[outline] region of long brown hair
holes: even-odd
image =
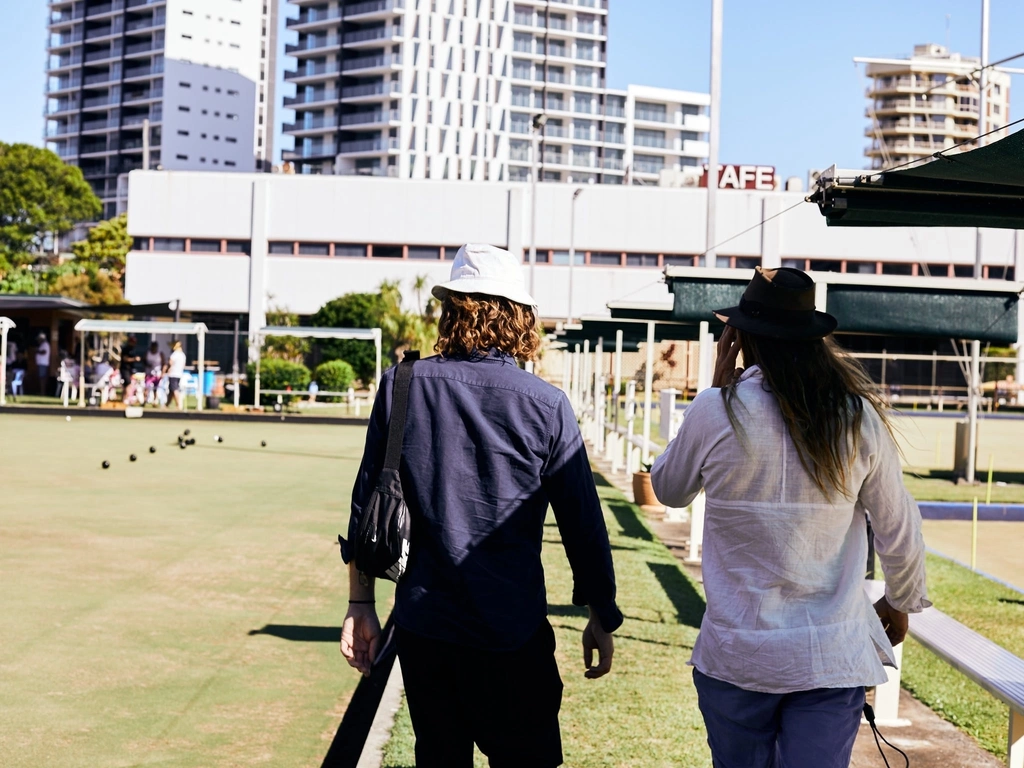
[[[480,294],[464,294],[449,292],[443,302],[438,328],[439,339],[434,348],[441,354],[448,357],[466,357],[496,349],[520,360],[532,360],[540,344],[536,317],[532,308],[504,298]]]
[[[885,404],[876,386],[861,365],[842,350],[830,336],[823,339],[799,341],[775,339],[737,331],[745,366],[757,365],[762,372],[765,389],[775,396],[803,467],[826,497],[831,499],[835,490],[848,497],[847,485],[851,463],[857,454],[865,400],[876,411],[891,434],[892,430]],[[730,423],[742,434],[742,428],[734,412],[735,383],[721,389]]]

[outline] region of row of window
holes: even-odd
[[[460,246],[388,245],[376,244],[273,241],[268,244],[268,252],[273,255],[431,260],[453,260]],[[931,263],[902,263],[807,259],[782,259],[782,266],[809,271],[907,276],[973,277],[973,266]],[[646,268],[663,268],[669,266],[701,266],[697,255],[587,251],[577,251],[574,263],[581,266]],[[134,251],[189,253],[250,254],[250,241],[187,238],[136,237],[134,241]],[[540,264],[569,265],[569,250],[540,249],[535,256]],[[1015,271],[1013,266],[984,266],[983,277],[990,279],[1015,280]],[[760,257],[733,257],[727,257],[729,268],[751,270],[761,264]],[[529,250],[524,248],[523,263],[529,262]]]
[[[187,162],[191,159],[189,155],[179,153],[175,155],[175,159],[179,161]],[[230,160],[224,160],[222,164],[226,167],[237,167],[236,161]],[[212,158],[209,162],[213,165],[220,165],[221,161],[217,158]],[[203,156],[198,157],[198,161],[203,164],[207,163],[207,158]]]
[[[187,113],[191,111],[191,107],[186,105],[178,105],[178,111]],[[239,116],[235,113],[225,113],[224,117],[229,120],[237,120]],[[208,115],[208,109],[201,109],[201,115]],[[214,111],[214,117],[220,117],[221,115],[220,111]]]
[[[179,81],[179,87],[187,89],[190,89],[192,86],[190,82],[183,81]],[[226,89],[226,95],[231,96],[239,96],[239,91],[234,89]],[[222,88],[218,87],[214,87],[214,93],[222,93]],[[202,85],[202,91],[209,91],[210,87],[207,85]]]

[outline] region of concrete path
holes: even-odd
[[[998,768],[1004,764],[981,748],[975,741],[922,704],[905,691],[901,691],[900,716],[911,721],[911,725],[898,728],[879,728],[884,737],[908,754],[913,768]],[[667,522],[662,515],[648,513],[647,519],[654,533],[679,560],[685,570],[697,581],[701,582],[700,568],[683,563],[689,549],[689,522]],[[869,726],[862,724],[851,763],[851,768],[877,768],[884,765]],[[621,490],[629,499],[633,499],[631,479],[621,472],[617,475],[611,473],[610,463],[597,459],[592,463],[609,483]],[[903,758],[883,744],[890,767],[901,768],[904,764]],[[1018,526],[1017,530],[1024,530],[1024,523],[1003,523],[1002,525]],[[940,548],[936,543],[929,541],[930,545]]]

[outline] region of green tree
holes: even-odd
[[[72,244],[72,250],[78,262],[83,265],[89,265],[98,270],[103,270],[119,281],[123,281],[127,254],[132,249],[133,239],[127,234],[127,215],[123,214],[114,218],[100,222],[90,229],[86,239]]]
[[[108,272],[88,268],[81,271],[67,272],[58,276],[47,288],[48,293],[82,301],[92,305],[116,305],[125,303],[121,282]]]
[[[362,293],[351,293],[332,300],[323,305],[311,318],[312,325],[316,327],[343,328],[368,328],[381,327],[388,310],[386,301],[380,294]],[[321,350],[324,360],[344,360],[351,365],[359,379],[367,384],[374,379],[376,358],[374,347],[366,341],[356,340],[332,340],[321,341]]]
[[[356,377],[355,371],[350,364],[343,360],[332,360],[320,364],[315,370],[313,376],[321,391],[344,392],[352,385]],[[342,398],[337,396],[326,396],[325,400],[338,401]]]
[[[42,252],[45,238],[68,232],[77,223],[98,218],[102,210],[102,204],[83,177],[80,168],[64,164],[54,152],[24,144],[7,144],[0,141],[0,280],[9,280],[9,273],[35,261]]]
[[[295,363],[302,364],[310,351],[310,345],[307,339],[290,336],[269,336],[264,338],[263,351],[263,357],[283,360]],[[266,313],[266,322],[268,326],[285,327],[296,327],[300,325],[299,316],[279,307],[272,307]]]

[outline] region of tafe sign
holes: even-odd
[[[719,189],[743,189],[763,191],[773,191],[775,187],[775,168],[770,166],[740,165],[719,165]],[[700,181],[700,187],[706,187],[708,176],[706,165]]]

